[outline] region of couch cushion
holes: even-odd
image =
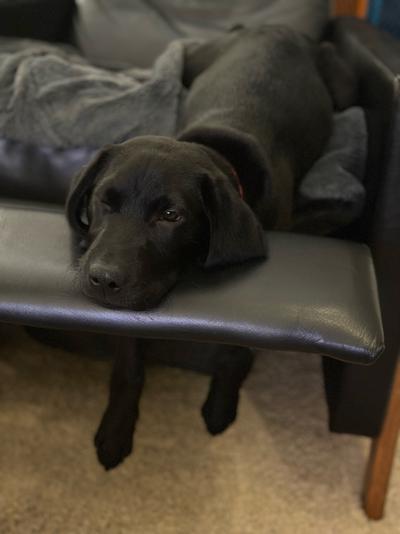
[[[97,150],[89,147],[79,147],[67,149],[59,149],[54,147],[38,145],[0,138],[0,196],[9,199],[20,199],[32,201],[53,203],[62,205],[65,200],[72,178],[79,169],[90,160],[90,159]]]
[[[212,273],[197,272],[178,284],[156,310],[145,312],[106,309],[84,297],[79,290],[74,271],[74,249],[69,228],[62,212],[18,206],[1,206],[0,214],[0,321],[35,326],[164,339],[181,339],[287,350],[295,350],[321,354],[351,362],[364,364],[373,362],[383,349],[383,335],[373,265],[369,250],[366,246],[332,239],[281,233],[268,234],[270,258],[267,262],[249,264]]]
[[[238,24],[250,26],[262,23],[279,24],[287,24],[315,38],[319,38],[329,17],[329,8],[327,0],[248,0],[152,0],[77,0],[78,8],[75,23],[75,41],[85,55],[95,64],[109,68],[124,68],[132,66],[149,67],[170,41],[177,38],[187,37],[212,38]]]

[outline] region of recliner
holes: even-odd
[[[161,308],[149,313],[140,313],[105,310],[85,300],[74,288],[71,266],[73,255],[69,246],[70,237],[61,210],[40,204],[12,206],[17,198],[58,203],[64,194],[69,172],[58,173],[54,158],[41,154],[41,160],[50,180],[44,180],[40,170],[37,182],[28,167],[25,176],[23,153],[29,149],[35,159],[39,149],[7,140],[4,145],[6,152],[12,142],[18,168],[2,165],[1,172],[9,175],[0,193],[6,200],[0,211],[0,225],[2,229],[0,271],[0,321],[41,327],[75,329],[126,335],[195,340],[306,351],[322,354],[331,430],[373,436],[379,433],[384,416],[400,344],[400,335],[396,319],[400,303],[400,218],[399,214],[400,186],[396,180],[399,162],[395,133],[399,119],[398,43],[365,23],[351,19],[338,19],[331,24],[327,34],[358,73],[360,81],[360,104],[366,112],[369,138],[366,209],[359,220],[337,236],[348,241],[280,234],[271,235],[271,260],[264,264],[236,268],[227,273],[189,280],[174,292]],[[380,359],[369,368],[355,364],[373,362],[384,347],[374,273],[368,249],[348,240],[370,244],[376,273],[386,348]],[[293,276],[292,263],[302,266],[300,277]],[[49,194],[48,184],[59,176],[54,192]],[[331,261],[328,270],[322,268],[328,257]],[[232,302],[240,302],[240,307],[235,311]]]

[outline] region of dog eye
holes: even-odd
[[[176,222],[180,220],[181,220],[182,216],[174,209],[166,209],[161,215],[160,220],[162,220],[170,222]]]
[[[113,213],[119,210],[121,206],[122,197],[120,192],[112,188],[108,188],[103,194],[100,201],[103,208],[107,213]]]
[[[110,213],[114,211],[114,209],[110,202],[106,199],[102,199],[101,201],[101,205],[106,212]]]

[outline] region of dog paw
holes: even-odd
[[[237,414],[238,396],[232,397],[219,397],[210,395],[202,407],[201,413],[208,431],[212,435],[216,435],[221,433],[227,429],[235,420]]]
[[[118,466],[125,458],[131,454],[133,447],[133,429],[131,425],[121,424],[112,419],[105,414],[95,436],[94,443],[96,448],[98,460],[107,471]]]

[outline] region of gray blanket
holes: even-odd
[[[78,146],[97,148],[105,144],[120,142],[131,137],[146,134],[173,136],[176,132],[180,104],[185,95],[181,80],[186,40],[173,41],[154,64],[152,69],[130,69],[114,72],[92,66],[71,47],[62,47],[39,42],[1,39],[0,44],[0,137],[69,150]],[[329,233],[347,224],[359,215],[363,207],[365,192],[362,184],[366,156],[367,134],[363,110],[355,107],[335,116],[334,132],[325,152],[305,177],[299,189],[297,201],[297,230],[310,232]]]
[[[332,136],[324,152],[305,176],[298,188],[295,230],[308,233],[329,234],[349,224],[361,214],[365,200],[365,189],[363,183],[367,153],[367,129],[363,110],[359,107],[353,107],[335,115]]]
[[[0,39],[0,135],[22,141],[64,148],[76,146],[99,146],[143,134],[174,135],[179,103],[183,89],[181,82],[185,41],[174,41],[156,61],[151,70],[133,69],[114,72],[92,66],[71,47],[61,47],[36,41]]]

